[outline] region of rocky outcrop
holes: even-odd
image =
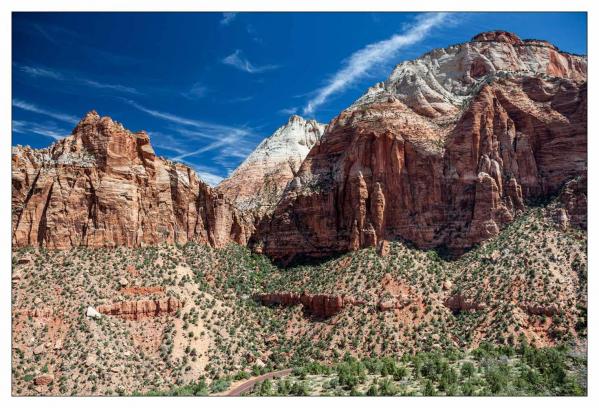
[[[484,32],[477,35],[472,38],[472,42],[501,42],[510,44],[515,45],[522,45],[523,41],[516,35],[512,33],[499,30],[495,30],[497,31]]]
[[[34,379],[34,381],[35,385],[40,386],[44,386],[49,384],[53,382],[54,380],[54,376],[50,374],[43,374],[38,376]]]
[[[564,187],[557,199],[555,208],[551,209],[554,221],[563,229],[574,227],[583,229],[587,229],[587,215],[588,211],[587,196],[587,177],[585,173],[584,175],[567,183]]]
[[[547,306],[535,304],[526,304],[521,307],[529,314],[535,315],[551,317],[559,313],[559,309],[556,305],[551,305]]]
[[[175,298],[169,297],[156,300],[150,300],[124,301],[106,305],[100,305],[97,309],[100,314],[119,317],[128,320],[139,320],[144,318],[175,314],[174,313],[183,306],[182,302]]]
[[[21,309],[17,309],[13,311],[15,317],[39,318],[45,318],[62,317],[61,313],[56,314],[54,310],[50,308],[46,308],[42,307],[42,308]]]
[[[316,294],[303,294],[287,292],[271,293],[256,294],[255,299],[266,305],[277,305],[284,306],[303,305],[305,311],[311,315],[320,318],[328,318],[333,316],[349,305],[358,304],[353,298],[338,295]]]
[[[409,299],[405,299],[400,297],[399,298],[395,298],[384,300],[379,301],[377,305],[378,310],[383,312],[393,310],[400,309],[404,308],[412,303]]]
[[[34,262],[33,256],[30,254],[24,254],[24,255],[20,257],[17,261],[17,265],[32,265]]]
[[[299,257],[319,257],[376,245],[382,240],[405,239],[422,248],[446,247],[456,254],[493,236],[523,210],[526,201],[555,195],[566,182],[587,171],[586,59],[515,39],[500,33],[486,35],[473,42],[434,51],[417,60],[400,64],[385,83],[377,85],[330,123],[322,138],[309,153],[295,178],[289,185],[271,217],[262,221],[250,245],[285,264]],[[471,76],[469,69],[477,58],[485,63],[486,70],[478,79]],[[551,53],[557,53],[563,69],[558,72],[551,69]]]
[[[385,257],[389,255],[390,249],[390,245],[389,241],[385,240],[381,240],[378,245],[377,250],[378,255],[382,257]]]
[[[138,246],[195,241],[218,247],[230,242],[245,243],[251,231],[251,224],[245,221],[235,208],[203,182],[186,166],[157,157],[152,149],[148,135],[144,132],[132,133],[108,117],[101,117],[93,111],[85,116],[73,131],[72,135],[61,140],[46,149],[34,150],[28,147],[13,147],[12,162],[12,242],[15,247],[34,246],[62,249],[83,245],[93,247]]]
[[[454,313],[457,313],[482,310],[486,308],[486,304],[471,299],[467,299],[463,294],[458,293],[450,297],[445,300],[444,305],[448,308]]]
[[[250,212],[259,217],[271,211],[279,200],[286,186],[293,178],[312,147],[320,138],[326,126],[313,120],[308,120],[293,114],[285,125],[276,130],[273,135],[263,140],[258,146],[234,172],[217,186],[217,191],[236,205],[240,209]]]
[[[462,110],[462,106],[489,80],[503,75],[520,74],[533,77],[546,75],[569,79],[575,81],[586,81],[587,71],[587,61],[586,57],[563,53],[546,41],[532,40],[521,40],[514,34],[501,31],[492,31],[477,35],[469,42],[431,51],[417,59],[398,64],[387,80],[372,87],[355,103],[359,105],[392,96],[397,98],[420,115],[430,118],[440,123],[445,123]]]

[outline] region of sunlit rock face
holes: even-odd
[[[244,162],[225,180],[218,185],[217,190],[242,210],[254,214],[259,217],[271,211],[281,197],[286,186],[292,180],[309,151],[320,138],[326,126],[313,120],[308,120],[293,114],[285,125],[276,130],[274,134],[263,140]]]
[[[286,263],[299,256],[318,257],[374,245],[385,239],[405,239],[422,248],[444,247],[459,252],[495,235],[523,209],[527,200],[555,195],[567,181],[585,172],[587,163],[587,135],[586,58],[559,52],[554,46],[542,41],[526,41],[504,31],[477,35],[471,42],[433,51],[416,60],[399,64],[387,81],[374,87],[330,123],[320,141],[313,147],[270,218],[261,223],[250,243],[254,248]]]
[[[233,207],[196,176],[194,172],[186,166],[157,157],[152,149],[148,135],[144,132],[132,133],[108,117],[101,117],[95,112],[89,112],[74,129],[72,135],[61,140],[46,149],[35,150],[28,147],[15,147],[12,154],[12,239],[14,247],[35,246],[63,249],[81,245],[93,247],[138,246],[195,241],[221,247],[231,241],[245,243],[252,229]]]
[[[355,103],[359,105],[392,96],[397,98],[418,114],[441,122],[449,116],[459,114],[472,96],[478,92],[483,84],[496,78],[513,74],[535,76],[543,75],[560,77],[578,81],[586,81],[587,69],[587,61],[586,57],[563,53],[550,43],[539,40],[521,40],[515,34],[499,31],[480,33],[469,42],[431,51],[420,58],[398,64],[387,80],[372,87]]]
[[[543,199],[558,194],[567,182],[577,179],[563,195],[567,211],[554,216],[564,225],[587,225],[583,217],[586,179],[580,179],[587,167],[587,57],[568,54],[542,40],[522,40],[510,33],[497,31],[479,34],[470,42],[432,51],[415,60],[399,64],[386,81],[377,84],[326,126],[295,116],[262,143],[231,176],[213,190],[185,166],[155,156],[146,132],[133,133],[109,118],[90,112],[74,129],[72,135],[45,149],[14,147],[12,158],[12,239],[14,247],[137,246],[195,241],[218,247],[235,241],[286,263],[299,257],[320,257],[379,244],[383,240],[404,239],[421,248],[445,247],[457,253],[496,235],[522,211],[529,200]]]

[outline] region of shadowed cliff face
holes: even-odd
[[[495,235],[523,209],[526,201],[557,194],[565,182],[586,172],[587,157],[586,128],[586,59],[557,52],[550,44],[515,40],[513,35],[487,33],[474,42],[431,52],[419,60],[401,64],[387,81],[370,90],[354,104],[331,122],[321,140],[311,151],[271,217],[260,224],[251,242],[253,247],[282,262],[288,262],[297,256],[318,257],[374,245],[385,239],[406,239],[421,248],[446,247],[457,253]],[[487,66],[482,74],[479,62],[483,57]],[[472,69],[481,79],[473,81]]]
[[[199,179],[188,167],[156,157],[145,132],[132,133],[107,117],[101,118],[96,112],[90,112],[75,128],[72,135],[46,149],[33,150],[28,147],[13,148],[12,165],[13,246],[36,246],[61,249],[82,245],[92,247],[137,246],[196,241],[220,247],[231,241],[244,244],[252,228],[234,208]]]

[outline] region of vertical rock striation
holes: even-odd
[[[526,201],[550,196],[559,192],[565,182],[586,172],[587,132],[586,58],[562,53],[546,42],[521,40],[511,33],[489,32],[475,37],[471,42],[433,51],[416,60],[399,64],[387,81],[374,87],[330,123],[321,139],[310,152],[270,218],[263,221],[251,241],[253,247],[285,263],[299,256],[318,257],[374,245],[385,239],[406,239],[422,248],[447,247],[456,253],[495,235],[523,209]]]
[[[251,232],[251,227],[232,205],[203,182],[186,166],[157,157],[152,149],[148,135],[144,132],[132,133],[108,117],[101,117],[93,111],[85,116],[73,131],[72,135],[55,143],[47,149],[35,150],[28,147],[13,147],[12,162],[12,240],[15,247],[38,246],[60,249],[83,245],[93,247],[138,246],[195,241],[218,247],[232,241],[244,244]]]

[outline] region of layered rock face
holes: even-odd
[[[495,235],[525,208],[526,202],[558,194],[569,180],[577,179],[562,194],[562,208],[554,217],[562,225],[586,227],[586,187],[587,133],[586,57],[564,53],[543,40],[522,40],[510,33],[497,31],[479,34],[467,43],[431,51],[420,58],[399,64],[386,81],[373,87],[326,126],[294,116],[256,149],[232,175],[214,190],[203,183],[188,167],[155,156],[146,133],[131,133],[118,124],[91,111],[76,127],[72,135],[43,150],[18,147],[13,149],[12,231],[13,245],[67,248],[74,246],[136,246],[195,241],[218,247],[231,242],[247,244],[279,261],[288,262],[299,257],[321,257],[378,244],[384,254],[384,240],[405,239],[422,248],[446,247],[455,254]]]
[[[226,198],[233,202],[238,208],[253,213],[259,217],[271,211],[281,197],[286,186],[296,174],[300,166],[312,147],[320,138],[326,126],[313,120],[306,120],[296,115],[292,115],[284,126],[280,127],[273,135],[263,140],[260,144],[234,172],[231,176],[220,183],[216,189]]]
[[[99,306],[97,310],[102,314],[112,316],[116,316],[128,320],[138,320],[150,317],[156,317],[164,315],[168,315],[176,313],[182,306],[182,302],[177,299],[168,297],[163,299],[153,300],[124,301],[112,304]]]
[[[372,87],[355,104],[363,104],[389,96],[394,96],[417,113],[443,123],[452,119],[463,110],[463,105],[478,92],[483,84],[498,76],[513,74],[529,76],[553,76],[570,79],[574,81],[586,81],[587,69],[587,61],[586,57],[563,53],[550,43],[539,40],[521,40],[516,35],[502,31],[480,33],[469,42],[431,51],[420,58],[398,64],[387,80]]]
[[[286,292],[280,293],[268,293],[256,295],[256,299],[266,305],[275,305],[284,306],[303,305],[304,309],[311,315],[321,318],[326,318],[331,317],[338,313],[346,307],[358,303],[352,298],[339,295],[315,294],[303,294]]]
[[[256,250],[263,251],[279,261],[288,262],[298,256],[318,257],[377,244],[382,239],[407,239],[422,248],[444,246],[457,253],[495,235],[523,209],[526,200],[549,196],[558,192],[567,181],[586,172],[587,157],[586,126],[586,58],[558,52],[555,47],[540,41],[522,41],[512,34],[494,32],[478,35],[472,42],[434,51],[417,60],[400,64],[385,83],[377,85],[331,122],[321,140],[310,152],[271,217],[261,223],[251,243]]]
[[[234,207],[199,179],[188,167],[156,157],[146,132],[132,133],[106,116],[102,118],[95,112],[90,112],[74,129],[72,135],[55,143],[47,149],[35,150],[28,147],[13,147],[12,162],[12,239],[14,247],[35,246],[62,249],[81,245],[93,247],[137,246],[194,241],[220,246],[232,241],[244,244],[252,229]]]
[[[553,209],[553,218],[558,224],[564,228],[575,227],[587,230],[587,224],[588,205],[587,200],[587,179],[586,174],[570,181],[565,185],[558,198],[558,207]]]

